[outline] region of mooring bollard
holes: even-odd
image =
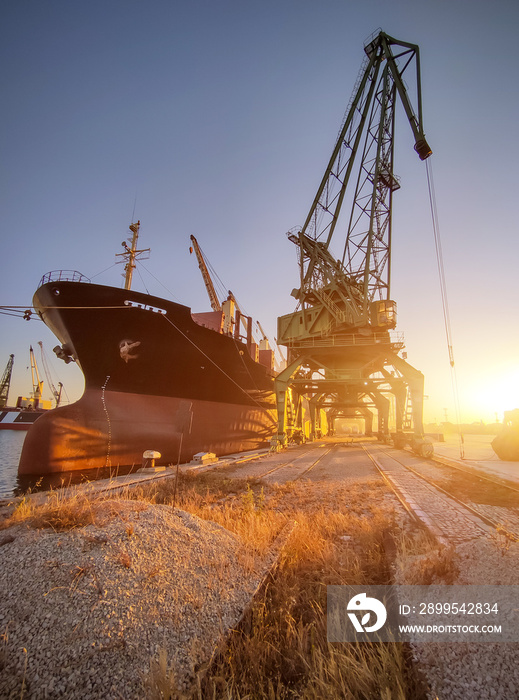
[[[160,459],[161,453],[157,451],[153,450],[146,450],[143,454],[143,461],[142,468],[148,467],[153,468],[155,467],[155,459]]]

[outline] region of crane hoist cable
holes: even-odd
[[[460,443],[460,457],[464,460],[464,440],[461,428],[461,416],[456,368],[454,358],[453,344],[447,290],[439,224],[432,168],[429,158],[426,162],[426,169],[434,238],[440,287],[445,332],[451,371],[451,378],[458,432]]]

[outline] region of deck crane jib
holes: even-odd
[[[221,311],[222,307],[217,294],[213,283],[203,254],[196,238],[191,234],[190,239],[193,247],[189,249],[191,253],[194,250],[202,276],[210,301],[211,307],[213,311]]]
[[[395,109],[399,97],[409,122],[414,139],[414,147],[421,160],[428,158],[432,152],[426,140],[423,128],[418,46],[397,40],[382,32],[366,44],[364,61],[340,132],[328,164],[304,224],[300,230],[289,232],[289,239],[297,245],[300,271],[300,286],[291,293],[300,304],[300,313],[280,318],[278,340],[283,344],[314,336],[321,336],[340,330],[351,332],[361,328],[390,329],[396,326],[396,306],[390,297],[391,214],[393,193],[401,186],[393,170]],[[410,73],[414,64],[416,87],[416,104],[414,108],[403,78],[404,72]],[[332,241],[336,250],[342,250],[340,258],[332,252]],[[345,202],[349,202],[349,217],[339,215],[348,209]],[[347,226],[341,225],[347,217]]]
[[[213,312],[205,314],[193,314],[194,320],[202,325],[209,325],[214,329],[226,335],[232,335],[236,340],[245,342],[248,352],[255,361],[268,367],[273,370],[275,363],[274,352],[271,348],[269,341],[260,323],[256,322],[261,335],[258,343],[253,336],[253,319],[242,311],[232,291],[228,290],[226,299],[221,303],[218,296],[209,270],[210,265],[195,236],[191,235],[190,253],[195,253]]]
[[[195,252],[199,267],[210,302],[213,313],[219,318],[218,326],[218,330],[226,335],[235,335],[236,327],[239,334],[239,321],[236,320],[237,312],[236,300],[230,290],[225,301],[220,302],[209,271],[208,264],[195,236],[191,235],[190,238],[192,245],[189,252]]]

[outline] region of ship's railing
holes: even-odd
[[[321,338],[319,337],[296,340],[285,344],[289,347],[295,347],[299,348],[312,347],[349,346],[363,346],[376,344],[393,345],[402,348],[405,346],[403,333],[396,332],[390,333],[382,332],[380,333],[371,333],[367,335],[354,334],[350,334],[342,336],[332,336],[328,338]]]
[[[39,287],[49,282],[66,281],[89,283],[92,281],[81,273],[74,270],[54,270],[43,275],[38,286]]]

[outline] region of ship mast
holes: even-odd
[[[140,256],[150,252],[150,248],[137,250],[137,244],[140,226],[140,220],[128,226],[133,235],[126,240],[128,241],[123,241],[121,245],[125,249],[123,253],[116,254],[116,257],[121,257],[126,261],[125,268],[125,280],[124,289],[129,290],[131,289],[133,270],[135,269],[137,260],[142,259]],[[131,246],[127,245],[131,242]]]

